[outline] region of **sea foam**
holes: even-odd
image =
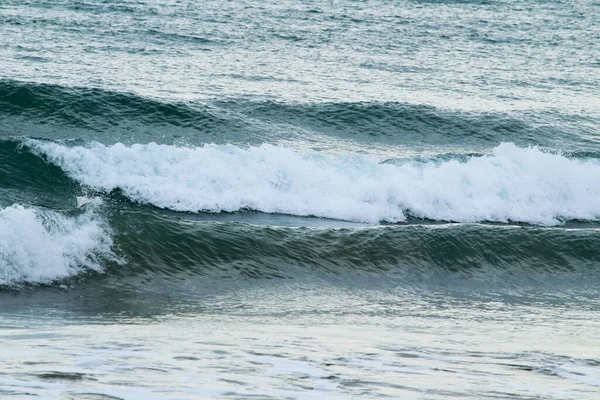
[[[76,217],[70,218],[55,212],[38,208],[27,208],[17,204],[0,209],[0,285],[10,285],[24,283],[49,283],[75,275],[86,269],[101,271],[100,258],[116,259],[111,251],[112,241],[109,233],[91,211]]]
[[[245,209],[302,216],[312,216],[371,223],[404,221],[409,214],[415,217],[436,220],[465,222],[486,221],[515,221],[552,226],[568,219],[598,220],[600,216],[600,163],[596,160],[579,160],[546,152],[534,147],[520,148],[511,143],[500,144],[488,155],[470,158],[465,161],[383,163],[372,157],[353,155],[335,157],[316,152],[303,154],[286,148],[269,145],[244,148],[231,145],[207,145],[200,147],[181,147],[153,144],[116,145],[108,146],[97,143],[72,147],[52,142],[29,140],[25,144],[33,151],[60,167],[73,178],[95,189],[108,191],[118,188],[132,200],[178,211],[230,212]]]

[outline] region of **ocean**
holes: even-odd
[[[504,399],[551,400],[600,399],[600,2],[593,0],[333,0],[329,1],[99,0],[1,0],[0,5],[0,399],[85,399]]]

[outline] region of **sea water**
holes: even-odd
[[[600,3],[589,0],[551,1],[351,0],[311,1],[4,0],[0,4],[0,399],[384,399],[599,399],[600,393]]]

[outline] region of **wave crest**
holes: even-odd
[[[69,218],[53,211],[36,208],[27,208],[16,204],[0,210],[0,285],[11,285],[25,283],[39,284],[52,282],[70,277],[86,270],[102,271],[101,259],[116,259],[111,250],[112,240],[109,233],[91,212],[87,212],[77,217]]]
[[[495,148],[491,154],[462,161],[455,160],[423,162],[381,163],[376,158],[360,156],[334,157],[316,153],[302,154],[286,148],[267,145],[245,148],[229,145],[207,145],[200,147],[179,147],[155,144],[113,145],[109,147],[95,142],[85,146],[68,147],[57,143],[30,140],[25,143],[32,151],[59,166],[74,179],[95,189],[107,191],[119,189],[132,200],[178,211],[197,212],[230,212],[245,209],[302,216],[312,216],[371,223],[405,221],[408,216],[441,221],[474,222],[478,221],[521,222],[553,226],[567,220],[598,220],[600,216],[600,164],[595,160],[583,161],[545,152],[535,147],[521,148],[507,142]]]

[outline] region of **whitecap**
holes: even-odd
[[[10,285],[24,283],[49,283],[76,275],[86,270],[102,271],[101,259],[116,259],[111,249],[113,243],[109,231],[91,211],[75,217],[68,217],[53,211],[32,207],[26,207],[16,204],[9,207],[0,209],[0,285]]]
[[[350,155],[336,157],[315,152],[300,153],[287,148],[269,145],[244,148],[231,145],[207,145],[200,147],[182,147],[154,144],[115,145],[107,146],[98,143],[71,147],[51,142],[29,140],[26,144],[36,153],[62,168],[71,177],[97,190],[109,191],[118,188],[132,200],[178,211],[230,212],[245,209],[302,216],[312,216],[369,223],[405,221],[408,215],[435,220],[464,222],[491,221],[501,222],[514,221],[545,225],[556,225],[565,220],[597,220],[600,216],[600,164],[594,160],[578,160],[542,151],[536,147],[520,148],[511,143],[500,144],[488,155],[461,160],[450,160],[442,162],[406,162],[399,165],[386,164],[373,157]]]

